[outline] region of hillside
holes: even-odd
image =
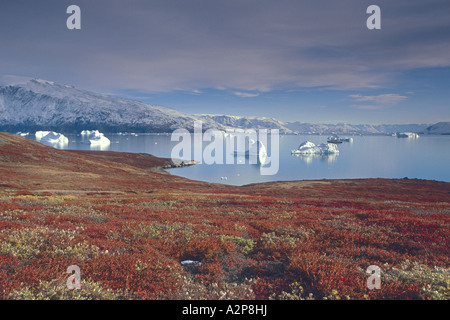
[[[12,134],[0,133],[0,299],[70,299],[74,298],[103,299],[292,299],[310,296],[316,299],[448,299],[449,241],[450,183],[419,180],[397,180],[380,179],[301,181],[266,183],[237,187],[192,181],[153,170],[169,161],[146,155],[108,152],[70,151],[57,150]],[[367,290],[365,269],[370,265],[380,265],[383,273],[381,290]],[[67,267],[74,264],[80,267],[82,275],[81,290],[70,291],[65,288]],[[200,261],[195,265],[181,265],[184,260]]]
[[[425,129],[427,130],[423,131],[427,134],[433,134],[446,135],[450,135],[450,122],[439,122]]]
[[[78,133],[83,130],[99,130],[105,132],[120,132],[124,131],[145,132],[170,132],[178,128],[186,128],[192,130],[194,122],[198,117],[169,108],[120,98],[87,91],[49,81],[38,79],[34,79],[22,84],[7,85],[0,87],[0,130],[12,132],[25,131],[51,130],[66,133]],[[218,124],[204,119],[203,129],[215,128]]]

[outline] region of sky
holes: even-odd
[[[450,0],[341,0],[121,0],[54,0],[46,1],[0,0],[0,77],[7,80],[16,77],[40,78],[89,90],[171,107],[184,112],[274,117],[280,120],[319,123],[433,123],[450,120]],[[81,30],[70,30],[66,27],[67,7],[74,4],[81,8]],[[372,3],[381,8],[381,29],[368,30],[366,23],[370,15],[365,12]]]

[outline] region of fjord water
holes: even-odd
[[[352,136],[353,143],[345,142],[338,145],[340,153],[335,155],[311,156],[291,155],[291,150],[296,149],[303,141],[311,141],[317,144],[326,142],[327,136],[311,135],[287,135],[280,136],[279,169],[276,175],[261,175],[259,165],[248,164],[249,158],[243,163],[211,165],[203,164],[167,170],[172,174],[196,180],[235,185],[241,185],[260,182],[295,180],[329,179],[366,178],[417,178],[450,182],[450,136],[440,136],[434,135],[422,136],[418,139],[398,138],[391,136]],[[110,145],[102,148],[98,147],[92,147],[82,143],[81,135],[66,135],[69,139],[69,143],[63,149],[92,150],[106,150],[123,152],[146,153],[161,157],[170,158],[172,149],[179,142],[171,141],[171,136],[167,134],[149,134],[129,135],[105,134],[111,141]],[[204,142],[203,147],[207,146],[210,142]],[[270,157],[270,144],[267,149]]]

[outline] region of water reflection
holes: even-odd
[[[261,141],[257,140],[249,139],[249,145],[248,149],[244,152],[236,150],[232,151],[236,159],[237,159],[236,163],[241,164],[247,163],[245,159],[249,159],[248,163],[259,166],[263,166],[267,164],[267,150],[265,146]]]
[[[308,164],[312,163],[314,161],[319,161],[331,163],[335,162],[337,160],[338,154],[334,153],[336,154],[290,154],[293,156],[299,158]]]
[[[90,146],[90,150],[95,151],[108,151],[110,148],[110,144],[91,144]]]
[[[83,130],[81,133],[81,143],[84,144],[89,144],[90,146],[90,150],[97,151],[106,151],[110,149],[110,147],[111,141],[102,133],[97,130],[90,131],[88,130]]]

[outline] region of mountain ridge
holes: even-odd
[[[14,131],[52,130],[66,133],[77,132],[87,129],[96,129],[108,132],[119,131],[154,132],[169,132],[182,127],[189,129],[193,127],[193,122],[199,119],[195,116],[163,106],[146,104],[142,102],[115,97],[78,89],[70,86],[60,85],[53,82],[39,79],[33,79],[24,84],[17,84],[0,87],[0,130],[13,132]],[[216,128],[216,123],[204,121],[204,128]]]
[[[0,131],[15,132],[21,131],[28,132],[43,130],[51,130],[66,133],[78,133],[83,130],[99,130],[103,132],[141,132],[154,133],[171,132],[182,127],[193,132],[194,121],[202,121],[203,130],[212,129],[224,130],[236,128],[241,129],[277,129],[283,134],[390,134],[400,131],[433,133],[430,124],[382,125],[324,124],[315,124],[297,121],[291,122],[284,122],[274,118],[253,116],[255,117],[212,114],[190,114],[167,107],[88,91],[42,79],[32,79],[24,82],[5,85],[0,85]]]

